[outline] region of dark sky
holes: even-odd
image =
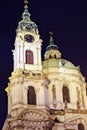
[[[46,46],[49,44],[49,31],[52,31],[54,34],[55,44],[57,44],[61,53],[62,53],[62,57],[72,62],[76,65],[80,65],[81,69],[81,71],[86,78],[87,81],[87,3],[73,2],[71,1],[73,0],[68,1],[56,0],[30,0],[29,3],[29,11],[31,14],[31,18],[38,26],[41,37],[43,39],[42,54],[44,54]],[[13,62],[12,53],[11,51],[14,47],[14,43],[16,32],[17,25],[21,18],[23,10],[23,0],[7,0],[9,1],[0,0],[0,61],[1,59],[0,66],[0,130],[6,117],[7,111],[7,98],[6,94],[4,90],[7,87],[8,79],[13,69]]]

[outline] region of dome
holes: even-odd
[[[72,63],[69,61],[64,59],[60,59],[58,62],[58,67],[61,67],[62,66],[66,68],[76,68],[76,66]]]
[[[69,61],[65,59],[61,59],[61,54],[59,50],[58,51],[58,46],[54,44],[53,34],[54,33],[50,32],[50,45],[48,45],[46,49],[45,56],[44,54],[45,60],[43,62],[43,68],[54,67],[59,67],[57,68],[61,67],[73,69],[79,68],[77,67],[72,63]]]
[[[69,61],[64,59],[56,59],[52,58],[54,59],[48,59],[43,61],[43,68],[54,67],[58,67],[56,68],[62,67],[70,69],[77,69],[77,67]]]

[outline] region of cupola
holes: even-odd
[[[60,59],[61,58],[61,54],[58,49],[58,47],[59,46],[55,45],[53,37],[53,33],[51,32],[49,32],[50,36],[50,44],[47,46],[46,51],[44,57],[45,60],[50,59],[54,59],[52,58],[58,59],[59,58]]]

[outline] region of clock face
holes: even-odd
[[[28,34],[24,36],[24,40],[29,43],[32,43],[34,41],[34,37],[32,35]]]

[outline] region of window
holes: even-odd
[[[80,109],[80,89],[79,91],[78,87],[76,87],[77,93],[77,109]]]
[[[29,85],[27,97],[28,99],[28,104],[35,105],[36,105],[36,96],[34,87],[30,86]]]
[[[78,130],[84,130],[84,125],[81,123],[79,123],[78,128]]]
[[[51,57],[53,56],[49,55],[49,59],[53,58]]]
[[[54,84],[52,88],[53,100],[53,105],[56,109],[57,104],[56,103],[56,89]]]
[[[33,56],[33,52],[30,50],[26,50],[26,64],[34,64]]]
[[[67,102],[70,103],[69,90],[66,86],[63,86],[62,90],[63,96],[63,102]]]
[[[55,54],[54,57],[55,58],[57,58]]]
[[[52,90],[53,96],[53,100],[56,100],[56,90],[55,85],[53,85]]]

